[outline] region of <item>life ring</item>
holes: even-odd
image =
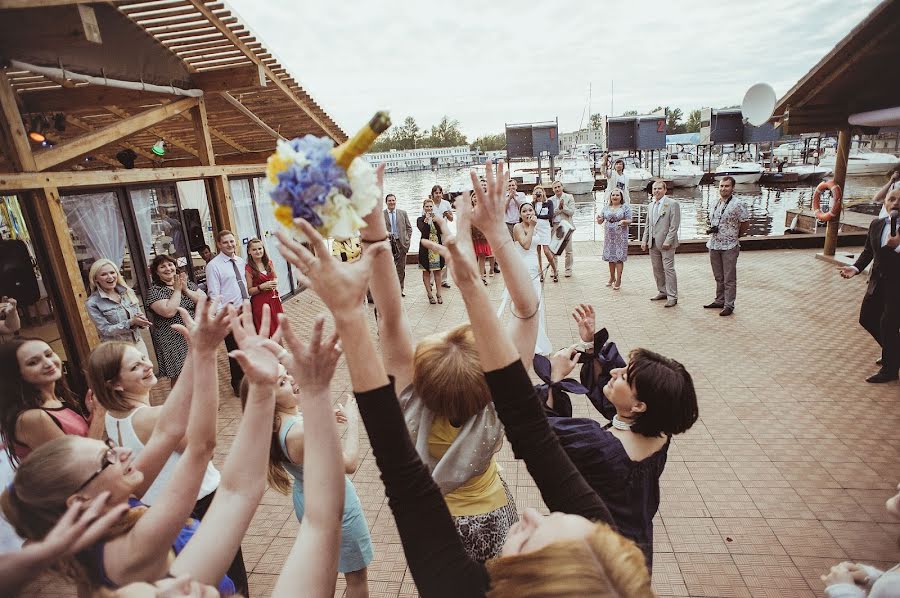
[[[823,222],[828,222],[836,218],[840,215],[842,208],[842,191],[840,186],[833,180],[821,182],[816,188],[812,200],[812,209],[814,210],[816,219]],[[820,206],[820,199],[821,193],[828,189],[832,195],[832,201],[830,211],[826,213],[821,211]]]

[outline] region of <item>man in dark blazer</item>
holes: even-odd
[[[406,257],[409,251],[412,232],[410,222],[406,211],[396,207],[397,200],[394,194],[388,194],[385,199],[387,207],[383,212],[387,231],[390,238],[393,254],[401,289],[401,294],[405,297],[404,289],[406,262]]]
[[[859,322],[875,339],[882,346],[882,357],[878,362],[881,366],[880,371],[866,379],[871,383],[883,383],[897,380],[900,367],[900,231],[896,231],[900,201],[900,189],[895,189],[885,197],[882,215],[871,221],[863,251],[853,266],[846,266],[840,269],[841,277],[851,278],[863,270],[874,260],[865,296],[862,303]]]

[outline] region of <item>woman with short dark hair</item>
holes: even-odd
[[[178,271],[176,261],[168,255],[156,255],[150,266],[151,283],[146,303],[154,325],[151,329],[151,333],[156,351],[159,377],[169,377],[174,382],[181,373],[188,351],[187,343],[183,337],[171,327],[174,325],[185,325],[178,311],[179,307],[184,308],[193,318],[197,302],[204,293],[192,282],[187,279],[186,273]]]

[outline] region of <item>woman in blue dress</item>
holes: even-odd
[[[614,188],[609,192],[609,202],[597,217],[597,224],[604,225],[604,245],[602,259],[608,263],[610,276],[607,286],[619,291],[624,264],[627,259],[628,249],[628,228],[632,221],[632,213],[631,208],[624,200],[624,196],[621,190]]]
[[[285,494],[293,487],[293,501],[296,517],[302,522],[305,509],[303,464],[304,454],[304,431],[303,416],[298,408],[298,389],[293,378],[284,368],[280,366],[276,394],[276,410],[273,424],[268,476],[270,486]],[[340,544],[340,553],[337,571],[345,575],[348,598],[368,598],[367,567],[373,558],[373,549],[368,525],[355,489],[349,478],[345,476],[345,493]],[[354,398],[350,396],[346,407],[336,410],[337,423],[347,423],[347,430],[343,450],[344,472],[348,474],[355,473],[359,465],[359,417]],[[242,406],[246,396],[245,387],[242,383],[241,392]]]

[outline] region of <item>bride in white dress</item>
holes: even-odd
[[[535,354],[548,355],[552,352],[552,346],[545,330],[544,304],[537,250],[538,246],[534,239],[536,227],[538,222],[534,208],[531,203],[523,203],[520,208],[520,223],[516,224],[513,230],[513,237],[515,246],[526,265],[539,300],[538,312],[535,316],[538,320],[538,331],[535,350]],[[504,290],[500,308],[497,313],[500,318],[506,309],[510,299],[508,291]],[[527,317],[531,314],[513,314],[522,317]]]

